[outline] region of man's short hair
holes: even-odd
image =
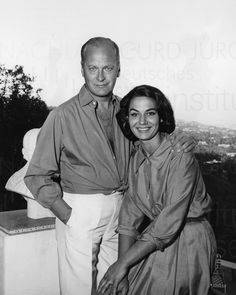
[[[90,39],[81,47],[81,64],[83,65],[85,58],[85,53],[88,46],[100,47],[104,45],[111,45],[114,49],[117,59],[118,64],[120,65],[120,59],[119,48],[117,44],[109,38],[101,37],[94,37]]]

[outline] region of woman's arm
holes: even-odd
[[[119,233],[119,237],[118,258],[119,258],[135,243],[136,239],[134,237],[126,235],[120,234]]]
[[[144,217],[143,213],[136,205],[128,192],[127,191],[120,211],[118,231],[119,233],[119,245],[118,258],[122,258],[137,241],[137,237],[139,233],[137,229],[141,223]],[[128,281],[128,270],[125,265],[118,260],[108,270],[101,281],[98,290],[99,294],[111,294],[111,284],[117,276],[117,282],[116,287],[112,287],[117,292],[122,295],[126,295],[128,291],[129,286]],[[110,273],[114,277],[110,279]]]
[[[129,269],[136,264],[142,260],[147,256],[156,250],[156,245],[148,241],[138,241],[134,242],[134,239],[127,236],[128,237],[122,237],[123,243],[121,252],[124,251],[123,253],[119,253],[119,258],[114,264],[110,266],[99,285],[98,292],[100,294],[105,294],[109,287],[110,288],[109,293],[113,295],[117,294],[118,287],[120,283],[125,277],[127,274]],[[125,247],[129,247],[128,249]]]
[[[130,247],[135,243],[136,240],[137,239],[132,236],[127,235],[119,234],[119,243],[118,258],[119,258],[126,252],[127,252]],[[129,289],[128,272],[127,273],[118,285],[116,292],[121,295],[125,295],[127,294]]]
[[[131,267],[135,265],[142,260],[147,256],[157,250],[157,248],[155,244],[149,241],[146,241],[138,240],[124,253],[121,256],[118,260],[126,269],[130,269]]]

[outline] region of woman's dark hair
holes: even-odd
[[[173,110],[171,105],[169,101],[163,93],[158,89],[154,87],[147,85],[141,85],[134,88],[121,100],[119,113],[118,111],[117,115],[117,119],[120,126],[124,134],[128,139],[132,141],[136,141],[137,139],[132,132],[130,128],[128,120],[129,110],[129,106],[132,99],[136,97],[143,96],[151,98],[155,100],[156,104],[156,109],[159,116],[159,131],[164,132],[170,134],[175,130],[175,122]]]

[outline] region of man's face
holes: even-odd
[[[88,89],[94,96],[98,97],[106,97],[111,95],[116,82],[116,80],[119,75],[119,66],[117,58],[114,49],[109,46],[94,47],[89,45],[85,52],[84,61],[82,67],[82,74],[85,80],[86,85]]]

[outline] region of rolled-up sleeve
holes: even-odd
[[[134,238],[137,238],[139,234],[138,229],[141,224],[143,220],[145,215],[143,213],[137,206],[130,195],[129,190],[125,193],[124,198],[124,200],[121,207],[119,218],[119,223],[117,231],[120,234],[126,235],[130,236]]]
[[[24,179],[26,185],[37,201],[43,206],[47,208],[51,208],[58,198],[62,198],[62,190],[58,182],[54,180],[59,176],[60,172],[60,166],[61,141],[62,131],[61,124],[61,120],[59,115],[57,111],[52,111],[49,115],[47,119],[42,127],[38,136],[36,147],[29,165],[26,175]]]
[[[140,240],[149,241],[156,244],[158,250],[162,250],[173,241],[180,232],[187,216],[191,202],[196,193],[201,197],[203,193],[206,194],[205,188],[197,162],[193,155],[186,153],[179,153],[172,161],[169,169],[165,197],[167,201],[164,205],[161,211],[157,216],[139,237]]]

